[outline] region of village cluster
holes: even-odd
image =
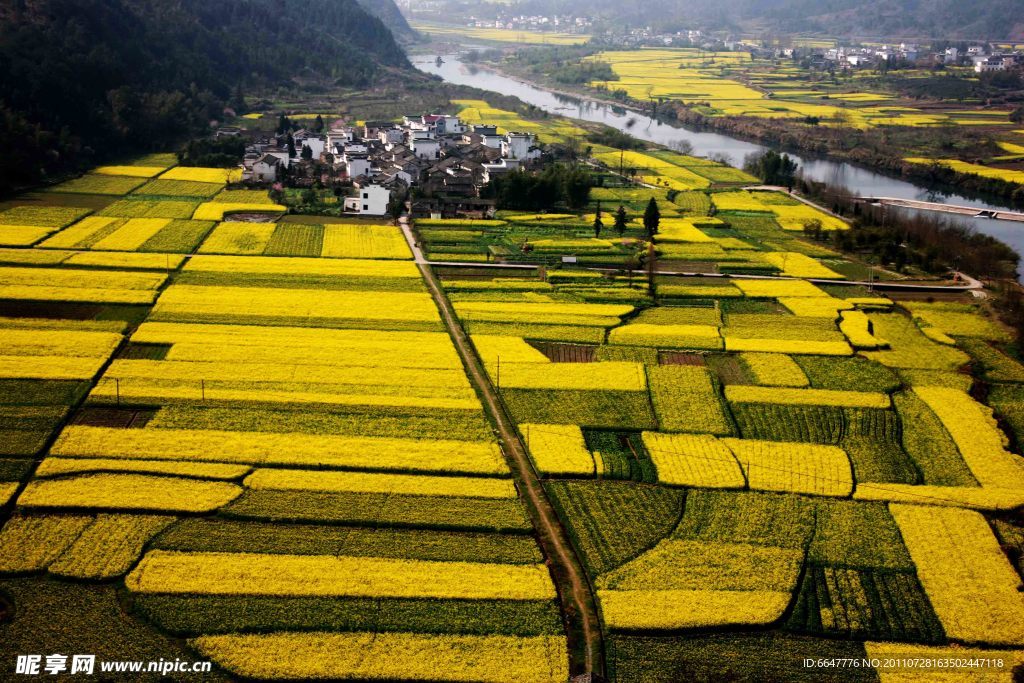
[[[534,134],[508,131],[501,134],[494,125],[467,125],[454,115],[432,114],[420,116],[406,116],[398,123],[390,121],[366,121],[350,126],[340,119],[321,132],[309,129],[273,135],[236,128],[221,128],[218,135],[250,136],[243,162],[243,180],[256,184],[277,184],[287,175],[296,186],[311,185],[318,180],[325,185],[351,185],[355,192],[343,201],[346,212],[368,215],[385,215],[393,192],[403,196],[406,190],[415,187],[422,206],[428,209],[445,207],[469,210],[494,203],[479,199],[480,189],[496,175],[526,167],[540,157],[541,152]]]

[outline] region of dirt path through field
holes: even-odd
[[[570,670],[573,676],[590,672],[604,677],[603,643],[595,598],[583,568],[562,525],[533,468],[525,447],[517,432],[515,425],[490,380],[429,265],[419,262],[418,267],[440,311],[442,319],[462,359],[471,380],[478,389],[484,406],[496,424],[502,443],[502,448],[536,528],[542,549],[550,565],[558,590],[569,638]]]

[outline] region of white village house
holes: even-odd
[[[372,183],[361,186],[356,186],[356,196],[344,198],[344,211],[367,215],[386,215],[390,198],[390,193],[388,189]]]

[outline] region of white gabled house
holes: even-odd
[[[381,216],[387,214],[391,194],[388,189],[373,183],[368,183],[364,185],[356,184],[356,196],[344,198],[344,211],[366,215]]]
[[[266,153],[252,164],[252,175],[253,179],[261,182],[275,182],[278,178],[279,170],[283,164],[280,158],[272,154]]]

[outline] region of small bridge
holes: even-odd
[[[1004,210],[981,209],[974,207],[891,197],[864,197],[857,200],[867,204],[899,207],[920,210],[940,212],[970,217],[1019,222],[1024,223],[1024,213]]]

